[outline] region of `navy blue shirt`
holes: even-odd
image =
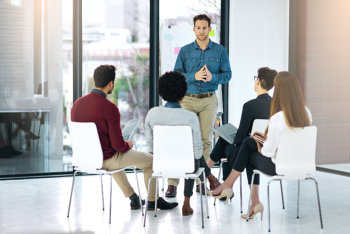
[[[106,99],[106,95],[103,91],[96,89],[94,89],[90,92],[98,93],[105,97]]]
[[[181,49],[178,55],[174,69],[174,71],[178,71],[182,73],[186,78],[187,83],[188,87],[187,93],[192,94],[196,94],[203,93],[212,92],[217,90],[219,84],[224,84],[229,82],[231,78],[231,70],[228,55],[226,50],[223,46],[209,40],[208,46],[203,52],[200,48],[195,41],[181,48]],[[195,80],[195,73],[199,71],[205,64],[212,74],[212,80],[208,82],[200,81]]]

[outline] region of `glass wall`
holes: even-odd
[[[67,37],[71,39],[71,29],[64,31],[62,20],[65,16],[62,8],[65,3],[71,6],[73,1],[63,0],[2,0],[0,4],[0,91],[0,175],[28,174],[54,172],[60,172],[67,169],[63,163],[63,124],[65,117],[65,102],[71,94],[67,90],[71,89],[72,77],[68,75],[71,67],[71,42],[62,38]],[[68,28],[72,26],[72,16],[70,15],[65,26]],[[63,88],[64,84],[68,87]]]
[[[62,0],[62,9],[61,13],[62,25],[62,80],[63,89],[62,91],[63,97],[63,128],[62,130],[63,138],[62,167],[63,171],[72,171],[72,153],[71,142],[68,127],[68,122],[70,119],[70,111],[73,104],[73,0]]]
[[[67,123],[70,119],[70,112],[73,102],[73,0],[0,0],[0,160],[0,176],[32,174],[71,171],[71,146]],[[82,29],[83,57],[82,66],[83,80],[82,95],[88,94],[93,87],[92,75],[95,68],[102,64],[114,64],[117,68],[117,76],[114,92],[108,97],[120,110],[122,127],[129,120],[140,118],[144,120],[149,108],[149,58],[150,2],[143,0],[83,0],[82,5]],[[190,42],[195,39],[192,29],[192,19],[195,14],[205,13],[211,16],[215,30],[211,34],[212,40],[220,42],[220,9],[221,1],[208,0],[204,1],[171,0],[160,0],[160,26],[163,33],[160,38],[162,57],[168,53],[170,60],[161,59],[161,74],[165,69],[172,70],[176,57],[176,49],[184,45],[183,41],[170,45],[168,41],[177,42],[163,30],[167,28],[185,27],[184,36]],[[142,123],[135,137],[136,149],[146,151],[144,127]]]
[[[145,118],[149,108],[149,6],[149,1],[139,0],[84,0],[82,12],[83,17],[82,21],[83,43],[83,95],[88,94],[94,88],[93,77],[93,72],[96,67],[102,64],[111,64],[117,67],[117,72],[115,84],[115,88],[112,94],[107,98],[118,106],[121,116],[121,125],[124,126],[127,121],[137,118]],[[142,123],[134,139],[137,150],[147,150],[144,136],[145,134]]]

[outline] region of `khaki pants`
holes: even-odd
[[[111,158],[104,160],[103,165],[103,169],[113,170],[121,168],[130,166],[134,166],[144,171],[144,182],[147,190],[148,188],[148,182],[152,175],[152,170],[153,156],[147,153],[136,151],[131,149],[126,152],[122,153],[118,152]],[[132,188],[127,179],[125,172],[119,172],[112,175],[114,179],[124,194],[125,197],[130,197],[134,192],[133,188]],[[155,201],[155,180],[152,180],[150,187],[150,191],[146,191],[149,193],[149,201]]]
[[[183,109],[193,112],[198,116],[200,126],[202,142],[203,142],[203,155],[206,161],[207,161],[210,155],[212,148],[213,129],[214,125],[215,119],[217,112],[218,103],[216,95],[205,98],[201,98],[191,97],[185,96],[182,102],[180,103]],[[172,185],[177,186],[180,180],[176,179],[168,179],[168,185]]]

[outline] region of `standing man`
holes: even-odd
[[[120,115],[118,107],[106,98],[107,94],[111,94],[114,88],[115,74],[115,67],[112,65],[101,65],[95,69],[93,77],[95,86],[91,93],[75,101],[71,111],[71,120],[78,122],[94,122],[96,125],[103,153],[103,169],[113,170],[130,166],[135,166],[144,171],[144,182],[147,190],[149,179],[152,175],[153,156],[150,154],[133,150],[133,141],[124,141],[120,125]],[[112,175],[126,197],[130,199],[131,210],[140,209],[144,202],[140,203],[139,197],[130,185],[124,172],[119,172]],[[153,179],[150,185],[148,210],[155,210],[155,183]],[[161,198],[157,198],[157,208],[164,210],[175,208],[179,203],[170,203]]]
[[[210,40],[209,37],[211,19],[205,14],[194,16],[193,21],[194,25],[193,30],[196,36],[196,41],[182,47],[178,55],[174,69],[174,71],[180,71],[186,78],[188,89],[186,94],[181,104],[182,108],[193,112],[198,116],[200,124],[201,136],[203,144],[203,153],[205,160],[208,160],[212,147],[212,130],[217,112],[218,102],[215,92],[218,88],[218,85],[228,83],[231,78],[231,70],[228,55],[226,49],[222,46]],[[168,190],[166,193],[167,198],[176,196],[176,187],[179,181],[170,179],[168,182]]]

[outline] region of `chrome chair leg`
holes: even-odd
[[[207,194],[208,190],[207,192],[207,183],[204,170],[203,169],[202,175],[204,179],[205,193],[206,206],[207,218],[209,218],[209,212],[208,205],[208,201],[207,196],[208,198]]]
[[[271,232],[271,227],[270,212],[270,182],[272,181],[269,181],[267,186],[267,190],[268,206],[268,232]]]
[[[146,219],[148,208],[149,198],[149,194],[148,192],[146,202],[145,206],[146,205],[145,210],[144,221],[144,226],[143,224],[144,228],[146,223]],[[146,191],[150,191],[150,184],[152,179],[154,179],[154,177],[151,177],[148,182],[148,190]]]
[[[202,224],[202,228],[204,228],[204,219],[203,215],[204,217],[203,212],[203,201],[202,190],[202,186],[199,186],[200,191],[200,195],[201,209],[201,214]],[[201,185],[201,182],[199,178],[199,182]],[[203,176],[204,180],[205,180],[204,174]]]
[[[140,205],[141,205],[141,210],[142,216],[144,215],[143,210],[142,200],[140,192],[139,184],[137,174],[135,166],[133,169],[134,172],[137,185],[138,192]]]
[[[72,184],[70,196],[69,205],[67,215],[68,218],[69,216],[70,210],[72,198],[73,190],[75,181],[75,177],[78,172],[79,171],[75,171],[73,175]]]
[[[102,206],[103,212],[105,210],[104,203],[104,196],[103,187],[103,183],[102,174],[100,174],[101,189],[102,199]]]
[[[158,198],[157,200],[158,196],[158,179],[156,176],[155,180],[156,178],[156,184],[155,188],[156,186],[155,191],[155,213],[154,217],[157,217],[157,202]]]
[[[315,182],[317,197],[318,203],[319,213],[320,219],[321,229],[323,229],[323,222],[322,217],[321,206],[320,202],[319,191],[318,184],[315,178],[311,177],[309,178],[307,178],[313,180]]]
[[[112,176],[110,173],[110,200],[109,215],[109,224],[111,224],[111,217],[112,203]]]
[[[252,187],[253,187],[251,183],[250,193],[248,201],[248,205],[247,209],[246,220],[248,223],[249,219],[249,210],[251,202],[252,196]],[[252,176],[252,181],[253,183],[254,179],[256,173],[254,172]]]
[[[223,164],[224,161],[222,160],[221,159],[220,163],[218,176],[218,180],[220,180],[221,173]],[[216,203],[216,198],[214,198],[214,204],[213,204],[215,207]]]
[[[300,200],[300,180],[298,180],[298,187],[297,202],[297,219],[299,219],[299,214]]]
[[[280,182],[281,193],[282,201],[282,208],[285,209],[284,200],[283,189],[282,180],[279,180]]]
[[[243,207],[242,202],[243,204],[242,195],[242,175],[240,175],[240,212],[243,213]]]

